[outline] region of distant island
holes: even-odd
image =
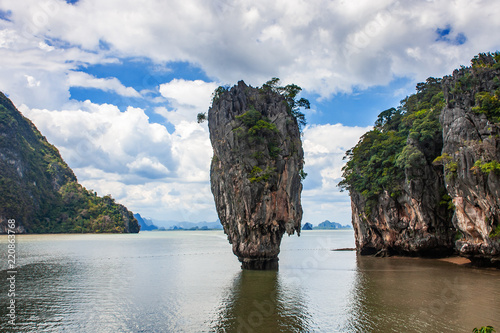
[[[339,223],[335,222],[332,222],[328,220],[324,220],[326,221],[319,223],[317,227],[314,227],[313,224],[312,224],[308,222],[303,225],[301,229],[302,230],[331,230],[348,229],[352,229],[352,225],[343,225]]]
[[[203,230],[201,231],[210,230],[223,230],[222,226],[219,220],[212,222],[208,222],[204,221],[200,222],[162,221],[153,221],[153,219],[143,217],[137,212],[134,216],[138,222],[141,227],[141,231],[178,231],[185,230],[190,231]]]

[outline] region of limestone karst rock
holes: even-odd
[[[443,127],[443,155],[446,159],[445,163],[446,187],[455,207],[453,221],[458,231],[456,248],[460,255],[468,257],[477,264],[500,267],[500,103],[498,98],[500,94],[500,55],[495,56],[482,54],[476,57],[474,66],[454,71],[452,76],[445,77],[443,87],[447,105],[442,111],[440,120]]]
[[[303,165],[303,152],[297,119],[293,114],[289,101],[286,97],[270,87],[257,88],[251,87],[241,81],[230,89],[219,88],[214,96],[212,105],[208,112],[208,125],[214,154],[211,165],[211,188],[219,217],[234,253],[242,263],[243,269],[276,269],[282,236],[286,232],[290,235],[295,232],[300,233],[302,213],[301,200],[301,177]]]
[[[362,254],[397,254],[421,256],[443,256],[455,252],[470,259],[474,264],[500,267],[500,53],[491,54],[480,54],[473,59],[470,67],[463,67],[444,79],[429,78],[426,82],[417,84],[417,93],[404,99],[398,109],[392,108],[381,113],[374,129],[363,136],[357,146],[347,152],[348,161],[344,171],[341,187],[350,191],[352,211],[352,221],[355,231],[357,250]]]

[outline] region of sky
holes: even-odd
[[[351,218],[350,197],[338,188],[345,151],[355,145],[362,134],[369,130],[380,112],[399,105],[399,101],[415,91],[415,85],[429,77],[443,77],[462,65],[469,65],[471,58],[480,52],[493,52],[500,49],[500,0],[421,0],[417,1],[371,0],[275,0],[171,0],[167,1],[95,0],[0,0],[0,88],[56,147],[84,186],[102,195],[109,194],[133,211],[156,221],[215,221],[217,216],[209,182],[209,167],[212,154],[207,124],[196,123],[196,113],[208,111],[213,90],[221,85],[234,86],[240,79],[253,86],[260,86],[273,77],[279,77],[283,85],[293,83],[303,88],[301,96],[311,101],[311,109],[305,111],[308,124],[303,131],[306,177],[302,194],[303,222],[319,223],[327,219],[349,225]]]

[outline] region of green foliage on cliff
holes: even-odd
[[[30,233],[94,232],[139,232],[139,227],[133,215],[121,205],[116,204],[112,198],[108,196],[101,198],[88,191],[78,183],[72,171],[61,157],[57,149],[46,140],[29,120],[25,118],[4,95],[0,94],[0,219],[14,219]]]
[[[307,99],[303,98],[297,99],[297,95],[302,91],[302,88],[294,84],[290,84],[285,86],[279,86],[280,79],[275,77],[265,83],[260,89],[262,92],[266,92],[271,91],[280,94],[285,97],[285,100],[288,106],[289,113],[295,117],[299,125],[299,128],[302,129],[307,123],[305,118],[305,114],[301,112],[301,108],[310,109],[310,103]]]
[[[496,161],[493,161],[485,162],[481,160],[477,160],[474,164],[474,165],[471,169],[474,171],[479,171],[487,175],[492,172],[493,172],[500,175],[500,162]]]
[[[495,123],[500,123],[500,89],[497,89],[493,94],[486,92],[479,92],[475,95],[476,101],[476,106],[471,109],[475,112],[485,114],[487,118],[491,121]]]
[[[380,113],[375,123],[374,129],[363,135],[357,145],[346,152],[347,162],[343,169],[343,179],[339,184],[341,189],[359,193],[367,200],[366,209],[368,214],[377,201],[379,195],[386,191],[393,197],[398,197],[405,178],[405,169],[416,168],[421,168],[435,159],[441,151],[442,143],[440,136],[441,132],[441,127],[439,123],[439,114],[444,104],[444,98],[441,89],[441,79],[428,78],[426,82],[418,84],[416,93],[402,100],[399,107],[386,110]]]

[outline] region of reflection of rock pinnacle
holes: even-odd
[[[277,268],[277,263],[281,239],[286,230],[287,234],[299,233],[302,214],[300,195],[302,188],[299,172],[303,165],[303,153],[297,121],[291,113],[284,97],[278,93],[268,90],[253,88],[241,81],[228,91],[223,89],[217,93],[208,114],[210,137],[214,152],[211,168],[211,187],[220,220],[236,255],[242,263],[242,268],[255,269]]]

